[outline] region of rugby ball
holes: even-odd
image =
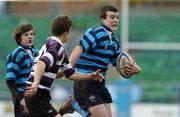
[[[130,55],[126,52],[122,51],[124,52],[121,52],[118,56],[116,66],[116,68],[119,73],[123,78],[128,79],[133,75],[129,73],[125,73],[124,70],[124,65],[129,64],[127,63],[132,63],[133,65],[134,62]]]

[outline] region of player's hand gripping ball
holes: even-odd
[[[128,79],[133,75],[130,73],[126,73],[124,69],[125,69],[124,66],[129,63],[135,64],[134,63],[134,62],[130,55],[129,54],[125,52],[121,52],[118,57],[116,65],[116,68],[119,73],[123,78]]]

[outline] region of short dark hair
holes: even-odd
[[[27,31],[33,30],[35,35],[35,31],[34,26],[30,23],[24,23],[22,24],[21,24],[17,26],[16,26],[15,30],[13,34],[17,44],[20,45],[22,38],[21,40],[21,35],[24,33],[29,32]]]
[[[107,14],[105,14],[109,11],[118,12],[119,10],[113,6],[107,5],[106,5],[102,7],[100,11],[100,17],[99,15],[100,19],[102,18],[106,19]]]
[[[67,16],[58,16],[56,17],[52,20],[51,29],[51,31],[54,36],[59,36],[65,32],[67,31],[68,33],[69,31],[72,26],[72,20]]]

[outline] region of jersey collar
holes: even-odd
[[[110,28],[103,24],[101,26],[106,30],[110,32],[112,32]]]
[[[19,44],[19,46],[25,49],[31,49],[35,46],[29,47],[28,46],[21,44]]]
[[[60,39],[55,36],[52,36],[47,39],[54,39],[55,40],[62,45],[63,45],[63,44]]]

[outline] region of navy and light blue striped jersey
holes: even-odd
[[[97,69],[101,69],[103,75],[106,75],[106,72],[110,63],[114,66],[116,66],[116,61],[118,56],[120,52],[120,48],[118,39],[116,38],[115,34],[110,31],[109,32],[109,28],[103,25],[100,27],[96,28],[92,28],[88,29],[82,37],[80,41],[80,45],[81,44],[83,48],[83,52],[80,57],[76,63],[75,67],[77,72],[84,73],[90,73],[96,71]]]
[[[6,67],[7,67],[6,76],[6,81],[9,82],[15,82],[16,87],[17,87],[16,91],[20,93],[23,93],[25,89],[26,82],[28,78],[31,71],[31,69],[33,62],[34,58],[38,55],[38,49],[33,48],[29,49],[20,45],[22,46],[19,46],[12,52],[7,56]]]
[[[30,77],[28,81],[27,80],[27,84],[31,84],[34,80],[34,71],[37,64],[36,64],[39,60],[43,61],[46,65],[45,72],[43,73],[39,84],[38,87],[42,89],[50,90],[51,87],[55,79],[58,72],[61,71],[63,72],[66,78],[67,78],[72,75],[75,71],[74,70],[69,62],[68,58],[66,54],[62,43],[57,37],[53,36],[51,36],[50,38],[49,36],[47,43],[43,45],[39,52],[39,56],[35,58],[33,67],[32,68],[32,72],[30,73]]]

